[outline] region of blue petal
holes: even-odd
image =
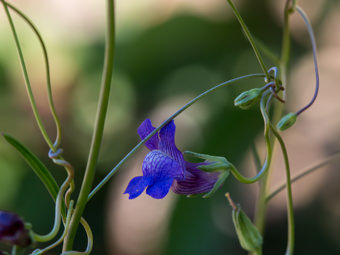
[[[143,172],[143,176],[148,177],[152,177],[155,183],[156,181],[170,178],[183,179],[184,177],[184,170],[182,166],[176,161],[163,152],[159,150],[153,150],[147,154],[144,160],[142,168]]]
[[[209,192],[214,186],[220,174],[219,172],[205,172],[197,168],[197,167],[201,165],[206,164],[205,162],[199,163],[194,163],[186,162],[185,180],[175,180],[172,186],[172,189],[174,193],[186,195],[205,193]]]
[[[169,179],[160,180],[149,186],[146,191],[147,194],[156,199],[161,199],[165,197],[167,195],[174,180],[173,178],[169,178]]]
[[[160,138],[159,149],[168,155],[173,159],[176,161],[185,169],[185,162],[182,154],[177,148],[175,142],[175,135],[176,127],[173,120],[172,120],[165,126],[160,130],[159,136]]]
[[[125,194],[129,194],[129,199],[133,199],[139,196],[151,182],[153,178],[141,176],[137,176],[130,181],[124,193]]]
[[[139,127],[137,131],[139,135],[142,140],[146,137],[154,130],[155,130],[155,127],[153,127],[150,119],[147,119],[143,121],[143,122]],[[151,137],[145,144],[145,145],[149,150],[153,150],[158,149],[158,145],[159,141],[158,137],[158,133],[157,133]]]

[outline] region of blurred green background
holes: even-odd
[[[214,85],[238,76],[261,71],[248,43],[225,1],[145,1],[117,3],[117,41],[112,91],[107,121],[95,183],[99,182],[105,175],[139,140],[136,129],[147,116],[157,125],[187,101]],[[178,197],[171,195],[163,201],[152,201],[144,195],[136,200],[130,201],[122,193],[130,178],[141,173],[132,171],[134,161],[139,172],[146,150],[142,150],[139,156],[134,156],[87,206],[85,216],[94,231],[94,254],[180,254],[246,254],[239,246],[231,221],[231,211],[224,196],[224,192],[230,192],[234,200],[240,202],[248,215],[252,216],[256,198],[257,184],[243,185],[230,178],[215,196],[209,199]],[[45,3],[34,1],[15,1],[16,5],[27,12],[41,30],[46,40],[51,60],[54,95],[63,130],[62,146],[65,158],[73,164],[76,170],[76,186],[79,190],[86,162],[96,107],[103,63],[104,41],[103,3],[80,2],[56,1]],[[242,90],[263,85],[262,79],[253,79],[218,91],[195,105],[175,121],[177,128],[177,144],[180,149],[225,156],[238,167],[253,169],[249,150],[254,140],[261,143],[262,121],[258,108],[243,112],[233,106],[233,100]],[[37,129],[27,98],[13,42],[3,10],[0,11],[0,131],[14,136],[31,148],[48,167],[60,183],[65,177],[64,171],[50,162],[47,156],[48,149]],[[308,186],[312,198],[306,193],[306,202],[296,206],[296,254],[340,254],[340,233],[336,227],[340,225],[339,188],[327,175],[317,179],[318,185],[301,182],[301,186]],[[54,214],[53,203],[41,183],[21,158],[4,140],[0,138],[0,209],[16,212],[33,225],[37,233],[47,233],[52,225]],[[280,52],[282,23],[281,16],[284,1],[236,1],[252,33],[267,44],[276,53]],[[55,131],[47,105],[42,57],[37,41],[22,21],[15,19],[21,39],[40,112],[52,137]],[[269,207],[267,225],[264,237],[264,254],[283,254],[286,244],[286,226],[285,203],[284,199]],[[329,47],[324,30],[339,12],[340,6],[337,1],[301,1],[301,5],[310,11],[316,34],[323,36],[319,41],[322,49]],[[304,63],[300,61],[311,54],[308,38],[300,21],[293,30],[291,69],[292,74]],[[339,147],[339,142],[334,139],[316,140],[320,159]],[[85,249],[85,234],[80,230],[75,248]],[[307,158],[302,167],[315,162],[313,157]],[[304,135],[303,124],[297,129]],[[246,173],[252,176],[254,169]],[[272,64],[266,59],[267,66]],[[333,47],[340,47],[338,42]],[[291,81],[299,81],[293,77]]]

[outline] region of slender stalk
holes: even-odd
[[[267,153],[265,161],[261,168],[254,177],[249,178],[245,177],[237,170],[235,166],[231,165],[231,172],[236,179],[243,183],[250,184],[256,182],[262,178],[267,172],[270,166],[271,161],[272,157],[272,150],[270,138],[269,133],[269,127],[270,123],[269,118],[266,111],[266,101],[270,91],[266,91],[262,96],[260,104],[261,113],[264,121],[264,135],[266,143]]]
[[[21,11],[17,8],[11,4],[4,0],[9,8],[10,8],[18,14],[31,28],[37,37],[40,44],[42,48],[45,65],[46,73],[47,90],[48,94],[48,99],[50,110],[52,114],[56,127],[56,140],[54,144],[55,149],[56,148],[60,145],[61,139],[61,126],[60,121],[56,112],[52,94],[52,90],[50,72],[50,68],[48,55],[46,46],[42,37],[39,31],[32,21]]]
[[[316,83],[315,87],[315,91],[313,97],[309,103],[301,109],[295,113],[297,114],[295,115],[299,115],[306,110],[311,106],[312,106],[317,97],[319,89],[319,74],[317,58],[317,53],[315,37],[313,31],[310,21],[309,21],[307,16],[302,9],[298,6],[297,5],[296,9],[304,21],[306,25],[310,38],[312,46],[313,58],[314,62],[315,76]]]
[[[71,183],[74,177],[74,172],[72,166],[67,162],[63,160],[55,159],[53,159],[54,162],[65,167],[68,171],[68,175],[66,179],[59,189],[58,195],[56,199],[55,213],[55,217],[54,224],[52,229],[49,233],[44,235],[40,235],[35,233],[32,233],[33,237],[34,240],[38,242],[46,242],[52,239],[56,236],[58,232],[60,227],[61,219],[62,205],[65,192],[67,188]],[[66,202],[66,206],[68,206],[69,205],[67,200],[69,199],[68,194],[73,191],[72,190],[72,184],[70,190],[70,192],[66,192],[65,198]],[[73,208],[69,208],[70,211]]]
[[[271,125],[271,130],[278,141],[280,145],[284,159],[286,171],[286,176],[287,198],[287,203],[288,225],[288,240],[286,252],[285,254],[288,255],[292,255],[294,250],[295,233],[294,228],[295,228],[294,223],[293,199],[292,196],[291,180],[290,173],[290,168],[287,150],[283,140],[279,133],[278,133],[273,125]]]
[[[287,0],[286,3],[284,13],[283,40],[279,67],[281,81],[284,88],[287,88],[287,68],[289,60],[290,52],[290,29],[289,16],[292,10],[289,7],[291,0]],[[270,183],[269,181],[273,170],[273,168],[270,168],[267,174],[262,178],[260,187],[259,196],[258,200],[256,204],[255,217],[255,224],[261,233],[263,233],[265,226],[265,219],[267,206],[266,201],[266,197],[269,189]],[[272,122],[275,123],[281,118],[283,110],[283,104],[279,103],[275,104],[274,113],[272,117]],[[273,144],[273,155],[276,147],[275,139],[271,136],[271,140]],[[285,89],[283,97],[285,99]]]
[[[282,45],[281,56],[281,63],[280,67],[286,67],[284,68],[285,70],[287,66],[289,61],[290,51],[290,26],[289,17],[291,13],[290,4],[290,2],[292,1],[288,0],[286,2],[284,13],[284,21]],[[283,84],[284,88],[286,84]]]
[[[307,168],[303,170],[298,174],[291,179],[291,183],[294,183],[304,177],[314,172],[331,163],[339,160],[340,158],[340,152],[338,152],[319,163]],[[284,183],[280,185],[273,191],[267,196],[266,201],[267,203],[274,197],[279,193],[287,187],[286,183]]]
[[[87,247],[85,251],[84,252],[74,251],[65,251],[60,254],[63,255],[88,255],[91,253],[93,246],[93,235],[90,227],[86,220],[82,217],[80,220],[80,222],[82,225],[86,233],[87,237]]]
[[[103,72],[103,76],[100,94],[92,140],[84,177],[79,195],[72,219],[71,218],[70,230],[66,237],[64,245],[63,251],[68,251],[72,249],[74,239],[84,210],[88,199],[87,198],[90,192],[94,178],[95,170],[103,134],[104,127],[108,104],[111,84],[113,70],[114,58],[115,36],[115,27],[114,4],[114,0],[107,0],[107,31],[106,42],[105,59]]]
[[[57,246],[63,241],[64,237],[66,234],[67,233],[70,221],[73,209],[73,201],[71,201],[69,206],[69,210],[68,210],[66,219],[65,224],[65,228],[62,235],[59,238],[59,239],[52,244],[45,248],[40,250],[40,249],[33,251],[31,255],[38,255],[43,254],[49,250],[50,250]]]
[[[50,148],[50,149],[55,150],[55,147],[48,135],[45,129],[38,111],[35,100],[32,90],[27,70],[23,54],[18,37],[13,21],[8,8],[7,4],[4,0],[0,0],[3,4],[4,9],[9,22],[14,39],[15,43],[18,53],[20,62],[24,77],[26,88],[31,106],[38,126],[43,137]]]
[[[270,77],[261,55],[259,51],[256,46],[255,41],[252,36],[249,30],[246,25],[237,9],[231,0],[227,0],[239,22],[245,34],[245,35],[250,43],[252,48],[261,67],[263,72],[265,75],[268,81],[270,80]]]
[[[217,85],[202,93],[190,101],[173,114],[154,130],[131,150],[103,179],[91,192],[88,197],[88,201],[107,183],[110,179],[120,168],[129,158],[155,134],[170,121],[176,117],[196,102],[213,92],[220,88],[230,85],[238,81],[245,79],[260,77],[265,77],[265,74],[251,74],[232,79]]]
[[[271,170],[270,166],[266,173],[260,181],[260,186],[259,193],[256,205],[254,220],[254,222],[257,228],[261,234],[263,234],[265,225],[266,205],[265,200],[267,192],[267,188],[269,177],[268,179]],[[267,119],[267,135],[266,142],[273,145],[274,146],[270,148],[270,152],[268,152],[272,155],[274,151],[273,147],[274,147],[275,143],[273,142],[275,142],[269,135],[269,127],[270,121],[271,120]],[[262,110],[268,111],[268,106],[271,99],[271,97],[269,97],[267,101],[267,102],[266,108]],[[279,113],[280,112],[276,112],[274,115]],[[266,114],[267,116],[267,111]]]

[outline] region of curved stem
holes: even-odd
[[[284,21],[282,45],[279,68],[280,72],[280,76],[283,88],[287,88],[287,68],[289,60],[290,52],[290,37],[289,16],[291,12],[290,7],[289,9],[290,0],[287,0],[284,12]],[[255,217],[255,224],[260,232],[263,233],[265,225],[266,207],[267,209],[266,198],[269,187],[269,182],[273,169],[271,167],[268,171],[267,175],[264,176],[261,182],[258,200],[256,204]],[[281,118],[283,110],[283,104],[279,103],[275,105],[272,120],[273,123],[277,123],[280,118]],[[273,155],[275,150],[276,145],[275,140],[272,136],[271,139],[273,146]],[[286,89],[283,93],[283,99],[285,99],[285,93]]]
[[[46,242],[54,238],[57,234],[60,228],[62,204],[64,195],[67,188],[69,186],[73,179],[73,172],[74,171],[70,170],[66,179],[59,189],[58,195],[56,200],[55,211],[55,216],[54,225],[52,229],[49,233],[45,235],[41,235],[34,233],[32,233],[34,240],[40,242]],[[56,160],[54,159],[58,164],[62,165],[66,164],[64,160]]]
[[[37,37],[40,44],[42,48],[45,65],[46,71],[46,79],[47,85],[48,99],[50,110],[52,114],[56,127],[56,139],[54,145],[55,148],[58,148],[60,144],[61,136],[61,126],[60,121],[56,112],[52,94],[52,90],[50,72],[50,68],[48,55],[46,46],[42,37],[39,31],[32,21],[21,11],[17,8],[11,4],[4,0],[9,8],[10,8],[18,14],[31,28],[34,32]]]
[[[271,143],[269,135],[269,126],[270,124],[268,115],[266,111],[266,101],[268,94],[269,96],[270,91],[266,91],[262,96],[260,104],[261,113],[264,121],[264,135],[266,143],[267,153],[267,155],[264,163],[261,169],[254,177],[250,178],[248,178],[244,176],[232,165],[231,166],[231,172],[236,179],[243,183],[250,184],[256,182],[262,178],[267,172],[271,163],[272,153]]]
[[[91,253],[93,245],[93,235],[90,227],[86,220],[82,217],[80,220],[80,222],[84,228],[84,229],[86,233],[88,242],[86,250],[84,252],[74,251],[66,251],[60,254],[63,255],[88,255]]]
[[[312,173],[317,170],[318,170],[334,161],[336,161],[340,159],[340,152],[337,153],[329,157],[323,161],[319,163],[307,168],[303,170],[298,174],[291,179],[291,183],[294,183],[300,179]],[[283,183],[273,191],[267,196],[266,201],[267,203],[274,197],[279,193],[287,187],[286,183]]]
[[[282,152],[284,159],[286,171],[286,175],[287,197],[287,203],[288,225],[288,240],[287,244],[286,255],[292,255],[294,250],[295,233],[294,228],[295,228],[294,219],[293,202],[292,193],[291,182],[290,171],[290,167],[288,158],[288,154],[283,140],[279,133],[278,133],[273,125],[270,125],[271,130],[276,138],[278,139]]]
[[[313,97],[309,103],[301,109],[295,113],[297,114],[295,115],[299,115],[306,110],[313,104],[317,97],[319,89],[319,74],[317,58],[317,52],[315,38],[311,24],[309,21],[307,16],[302,9],[298,6],[296,8],[297,11],[303,19],[307,27],[307,28],[310,38],[312,46],[313,57],[314,63],[315,77],[316,81],[315,90]]]
[[[58,245],[62,242],[68,230],[69,225],[71,217],[73,210],[73,201],[71,201],[69,205],[69,209],[68,210],[65,224],[65,228],[62,235],[60,236],[58,240],[49,246],[41,250],[39,249],[32,252],[32,255],[38,255],[43,254],[49,250],[52,249]]]
[[[269,82],[270,78],[270,77],[261,55],[259,51],[256,46],[255,41],[252,36],[246,25],[237,9],[231,0],[227,0],[239,22],[245,34],[253,49],[257,59],[262,69],[262,70],[266,77]]]
[[[26,88],[31,106],[37,123],[41,133],[46,142],[50,148],[50,149],[55,150],[55,148],[45,129],[40,117],[32,90],[24,58],[18,37],[12,18],[8,9],[8,5],[7,4],[4,0],[0,0],[3,4],[5,12],[7,16],[11,29],[15,42],[19,57],[20,62],[22,69],[24,77]]]
[[[88,201],[104,186],[117,171],[135,152],[144,145],[147,140],[148,140],[155,134],[170,121],[176,117],[196,102],[211,93],[218,89],[232,84],[238,81],[245,79],[253,78],[258,77],[265,77],[265,74],[251,74],[232,79],[217,85],[202,93],[198,96],[193,99],[186,104],[164,121],[146,137],[139,143],[120,161],[104,178],[91,192],[88,197]]]
[[[91,190],[95,172],[95,168],[98,157],[103,134],[109,98],[112,78],[114,59],[115,37],[115,28],[114,5],[114,0],[107,0],[107,31],[105,57],[102,82],[96,117],[88,159],[84,177],[74,213],[71,221],[70,230],[65,240],[64,247],[64,251],[68,251],[72,249],[73,243],[79,223],[87,202],[87,198]]]

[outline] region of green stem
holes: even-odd
[[[27,70],[23,54],[18,37],[12,18],[8,9],[7,3],[3,0],[0,0],[3,4],[5,12],[7,16],[11,29],[15,42],[19,57],[19,58],[23,73],[26,87],[30,103],[36,120],[38,126],[43,137],[50,148],[54,151],[55,151],[55,147],[48,135],[41,120],[36,104],[32,90]]]
[[[286,175],[287,197],[287,203],[288,225],[288,238],[287,247],[285,255],[292,255],[294,250],[295,233],[294,230],[294,216],[293,205],[292,190],[291,185],[290,168],[287,150],[286,151],[286,147],[282,138],[273,125],[271,125],[271,130],[276,138],[278,139],[282,152],[284,159],[286,171]]]
[[[263,77],[266,75],[262,74],[250,74],[244,76],[232,79],[217,85],[202,93],[198,96],[193,99],[186,104],[173,114],[166,120],[154,130],[131,150],[105,177],[91,192],[88,197],[88,201],[89,200],[104,186],[117,171],[136,151],[144,145],[147,140],[148,140],[155,134],[170,121],[176,117],[196,102],[203,98],[204,97],[220,88],[230,85],[238,81],[245,79],[253,78],[258,77]]]
[[[296,8],[296,0],[292,0],[292,4],[291,9],[293,12]]]
[[[235,166],[231,165],[231,172],[236,179],[243,183],[250,184],[256,182],[262,178],[267,172],[270,166],[271,161],[272,157],[272,152],[271,143],[269,135],[269,124],[270,126],[269,118],[266,111],[266,100],[270,91],[266,91],[262,96],[260,104],[261,113],[264,121],[264,135],[266,143],[267,153],[267,155],[264,163],[261,169],[257,173],[254,177],[249,178],[245,177],[237,170]]]
[[[74,251],[66,251],[61,253],[61,255],[88,255],[91,253],[93,245],[93,235],[90,227],[86,220],[82,217],[80,220],[80,222],[82,225],[86,233],[87,237],[87,247],[85,251],[84,252]]]
[[[41,250],[40,249],[33,251],[31,255],[38,255],[43,254],[49,250],[52,249],[60,244],[63,240],[68,230],[69,225],[73,209],[73,201],[70,201],[69,208],[68,210],[66,219],[65,224],[65,228],[62,235],[61,235],[57,241],[45,248]]]
[[[231,0],[227,0],[239,22],[245,34],[253,49],[257,59],[262,69],[262,70],[266,77],[268,81],[270,80],[270,76],[265,65],[261,55],[250,32],[247,27],[240,14],[235,6]]]
[[[63,160],[54,159],[54,161],[58,164],[63,165],[67,170],[68,168],[68,175],[66,179],[60,188],[56,199],[55,212],[55,217],[54,224],[52,229],[49,233],[45,235],[41,235],[34,233],[32,233],[33,239],[38,242],[45,242],[49,241],[55,237],[59,231],[61,220],[62,205],[65,192],[67,188],[71,183],[74,177],[74,174],[72,166],[68,164],[68,163]],[[71,193],[67,192],[65,197],[66,200],[70,199],[67,195]],[[68,206],[68,201],[66,201],[66,206]],[[68,209],[72,211],[72,208]],[[65,166],[66,163],[69,165]],[[71,186],[71,191],[72,189],[72,184]]]
[[[50,72],[50,68],[48,55],[46,46],[42,37],[39,31],[32,21],[21,11],[6,1],[5,1],[8,7],[9,7],[19,15],[31,28],[34,32],[37,37],[40,44],[42,48],[45,65],[46,73],[47,90],[48,94],[48,99],[50,110],[52,114],[56,127],[57,134],[56,136],[56,140],[54,146],[56,148],[60,145],[61,139],[61,126],[60,121],[56,112],[52,94],[52,90]]]
[[[262,251],[261,247],[259,248],[254,251],[254,255],[262,255]]]
[[[265,226],[266,211],[267,207],[266,201],[266,197],[268,193],[269,187],[269,182],[273,169],[274,168],[270,167],[267,172],[260,181],[260,185],[259,194],[256,204],[255,214],[254,218],[254,222],[260,233],[263,234]],[[276,123],[281,117],[282,116],[283,104],[279,102],[275,105],[273,116],[272,118],[272,122]],[[270,136],[270,142],[272,145],[272,155],[274,155],[276,146],[275,140],[273,136]]]
[[[86,205],[88,196],[91,190],[95,172],[95,168],[97,161],[101,144],[103,133],[109,98],[113,70],[114,58],[115,36],[115,27],[114,4],[114,0],[107,0],[107,29],[105,57],[102,82],[96,117],[92,140],[84,177],[79,195],[72,219],[71,218],[70,230],[65,240],[63,251],[68,251],[72,249],[73,243],[80,220]]]
[[[285,70],[287,66],[289,61],[290,51],[290,26],[289,17],[292,11],[292,9],[290,9],[290,0],[287,0],[285,7],[284,16],[283,38],[283,41],[281,55],[281,67],[284,67]],[[285,86],[287,84],[283,84],[285,88]]]
[[[300,179],[329,164],[332,162],[337,161],[340,159],[340,152],[337,153],[329,157],[323,161],[317,164],[307,168],[303,170],[298,174],[291,179],[291,183],[294,183]],[[279,193],[287,187],[286,183],[283,183],[278,187],[271,193],[267,196],[266,201],[267,203],[274,197]]]
[[[287,0],[284,12],[284,20],[282,46],[280,61],[279,70],[280,68],[280,75],[283,87],[287,89],[287,68],[289,59],[290,51],[290,37],[289,16],[290,12],[291,12],[289,8],[290,0]],[[267,175],[262,178],[260,187],[259,196],[258,200],[256,204],[255,219],[255,224],[261,233],[263,233],[265,226],[265,220],[267,204],[266,203],[266,197],[268,192],[269,186],[269,182],[270,178],[273,168],[269,168]],[[272,123],[277,123],[280,118],[281,118],[283,110],[283,104],[280,103],[275,105],[274,112],[272,119]],[[275,141],[272,136],[271,139],[273,146],[273,155],[275,150]],[[285,89],[283,98],[285,99]]]

